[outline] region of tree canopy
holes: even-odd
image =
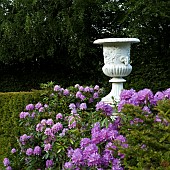
[[[30,62],[34,65],[39,65],[44,66],[48,61],[50,65],[54,65],[60,69],[62,68],[67,73],[71,74],[70,69],[74,75],[79,72],[87,72],[93,74],[100,72],[103,62],[102,50],[100,46],[93,45],[93,41],[99,38],[116,37],[135,37],[140,39],[141,43],[132,47],[133,49],[131,59],[133,61],[134,75],[143,74],[149,78],[147,79],[154,78],[155,74],[161,75],[165,74],[163,79],[167,79],[167,75],[170,71],[168,62],[169,52],[169,44],[170,40],[169,35],[170,17],[169,12],[170,2],[166,0],[92,0],[26,0],[1,0],[0,5],[0,62],[8,65],[12,65],[16,63],[26,63]],[[147,74],[152,71],[154,74]]]

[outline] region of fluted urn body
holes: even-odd
[[[123,77],[127,76],[131,73],[132,69],[132,67],[130,64],[130,48],[132,43],[136,43],[141,41],[140,40],[136,38],[106,38],[104,39],[99,39],[95,41],[94,40],[94,44],[102,44],[103,46],[104,66],[102,67],[103,73],[107,76],[112,77],[112,78],[109,82],[113,83],[112,84],[112,89],[110,93],[105,97],[102,100],[107,103],[113,103],[113,99],[118,102],[120,97],[121,90],[123,89],[123,82],[125,82],[127,81],[121,77]]]

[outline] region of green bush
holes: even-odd
[[[122,119],[122,125],[120,129],[120,133],[122,133],[126,137],[129,148],[121,148],[121,152],[125,154],[124,163],[125,168],[130,169],[135,169],[141,170],[145,169],[154,170],[169,170],[170,168],[170,111],[170,100],[160,100],[157,104],[152,110],[152,112],[148,114],[148,112],[144,112],[141,107],[132,105],[125,105],[122,111],[123,115],[121,115]]]
[[[2,158],[6,155],[9,150],[9,149],[11,146],[15,146],[16,142],[16,136],[19,136],[20,133],[22,133],[22,129],[19,128],[19,113],[23,110],[27,103],[34,103],[40,100],[41,96],[40,95],[40,91],[33,91],[31,92],[16,92],[0,93],[0,118],[1,116],[0,123],[0,167],[2,167]]]

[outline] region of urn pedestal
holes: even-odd
[[[130,64],[130,48],[132,43],[136,43],[141,41],[140,40],[136,38],[105,38],[103,39],[99,39],[94,41],[94,44],[102,44],[103,46],[104,65],[102,68],[103,73],[107,76],[111,77],[112,78],[108,81],[112,83],[112,88],[110,93],[101,100],[105,102],[105,103],[112,104],[113,104],[113,101],[119,102],[120,98],[120,94],[123,88],[123,83],[127,81],[121,77],[123,77],[127,76],[131,73],[132,69],[132,67]]]

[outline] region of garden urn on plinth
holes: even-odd
[[[112,78],[108,81],[112,83],[112,88],[110,93],[102,99],[102,101],[109,104],[113,104],[115,102],[113,101],[119,102],[120,98],[120,94],[123,88],[123,83],[127,81],[121,77],[123,77],[127,76],[131,73],[132,69],[132,67],[130,64],[130,48],[132,43],[136,43],[141,41],[140,40],[136,38],[105,38],[103,39],[99,39],[94,41],[94,44],[102,44],[103,46],[104,65],[102,68],[103,73],[107,76],[111,77]]]

